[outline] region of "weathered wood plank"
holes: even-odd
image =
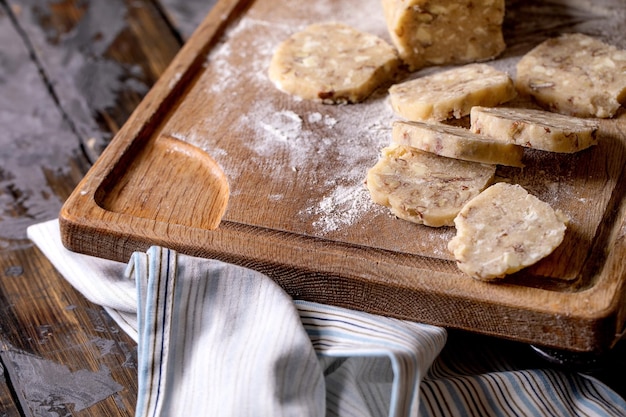
[[[33,2],[25,0],[9,0],[11,8],[19,25],[30,42],[51,89],[72,129],[79,138],[91,162],[95,160],[112,136],[125,121],[180,48],[180,43],[155,5],[150,0],[134,0],[41,2]]]
[[[2,130],[0,137],[0,249],[10,249],[15,246],[26,245],[26,227],[33,223],[55,217],[65,199],[86,171],[87,162],[80,149],[78,139],[56,104],[31,57],[31,51],[11,19],[7,8],[1,6],[0,11],[0,35],[3,45],[0,55],[0,123]]]
[[[137,393],[136,370],[136,345],[112,320],[101,308],[89,302],[71,287],[54,269],[43,255],[35,247],[0,254],[0,305],[5,306],[0,312],[1,333],[0,338],[0,357],[16,394],[26,415],[45,415],[54,411],[62,415],[133,416]]]

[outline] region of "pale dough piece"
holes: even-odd
[[[321,101],[325,103],[355,103],[364,100],[380,85],[391,80],[396,73],[399,63],[397,54],[393,47],[376,36],[358,31],[346,25],[331,22],[311,25],[290,37],[281,44],[274,53],[269,68],[269,77],[280,90],[306,99]]]
[[[551,253],[560,245],[563,240],[568,219],[560,210],[555,210],[548,204],[531,195],[522,186],[503,183],[496,183],[485,190],[466,204],[454,220],[457,231],[456,236],[449,241],[448,246],[457,262],[459,269],[476,279],[489,281],[516,272],[537,262]]]
[[[547,151],[563,153],[574,153],[597,144],[597,133],[599,126],[595,121],[533,109],[473,107],[470,114],[471,130],[475,133],[527,147]]]
[[[389,207],[392,213],[402,219],[432,227],[449,226],[453,225],[453,220],[466,202],[475,196],[492,182],[496,169],[495,165],[481,164],[443,157],[401,145],[393,145],[382,150],[380,160],[367,173],[366,184],[373,201],[378,204]]]
[[[516,86],[520,93],[533,97],[539,105],[548,110],[573,116],[607,118],[614,116],[626,99],[626,52],[584,34],[566,34],[556,38],[548,39],[523,56],[517,66]]]
[[[431,65],[454,64],[482,61],[496,57],[506,48],[502,32],[502,26],[505,10],[505,0],[381,0],[387,25],[392,41],[398,50],[400,56],[410,69],[414,70]]]
[[[459,119],[469,114],[472,106],[484,106],[491,107],[508,101],[516,97],[516,91],[512,80],[506,73],[498,70],[486,64],[469,64],[463,66],[421,77],[391,86],[389,90],[391,106],[395,112],[406,119],[413,121],[442,121],[453,117]]]
[[[446,157],[481,163],[505,165],[509,166],[522,167],[523,148],[510,142],[504,142],[488,138],[474,133],[463,127],[429,123],[396,121],[392,128],[392,141],[398,144],[405,145]]]

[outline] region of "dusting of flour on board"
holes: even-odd
[[[313,226],[317,234],[326,234],[354,224],[366,213],[380,209],[372,201],[363,183],[367,168],[375,163],[381,148],[389,144],[391,124],[394,115],[387,101],[386,91],[381,91],[363,103],[352,105],[327,105],[307,102],[277,91],[267,76],[267,66],[277,45],[298,29],[309,23],[272,22],[246,17],[235,26],[228,35],[230,41],[217,46],[206,61],[216,69],[211,92],[226,91],[237,94],[236,88],[244,84],[260,91],[267,90],[271,92],[248,106],[231,127],[240,135],[255,138],[245,144],[252,153],[245,170],[252,166],[269,176],[268,180],[291,175],[303,184],[318,191],[297,214],[302,221]],[[237,195],[244,187],[237,187],[237,180],[242,174],[243,164],[222,164],[233,186],[233,195]],[[324,172],[316,172],[311,160],[331,160],[342,169],[333,177]],[[384,27],[384,21],[376,19],[360,20],[359,24],[364,31],[369,27]],[[354,16],[327,3],[332,16]],[[240,38],[251,44],[238,43],[239,48],[232,48],[233,38]],[[245,57],[249,67],[236,66],[232,63],[241,61]],[[267,198],[273,202],[278,201],[281,194],[276,193]],[[219,150],[210,150],[212,154],[220,155]],[[258,36],[248,36],[252,31]],[[241,55],[235,59],[233,54]]]
[[[248,114],[242,115],[239,123],[253,129],[255,138],[249,145],[261,163],[270,164],[269,169],[275,175],[286,175],[287,171],[298,172],[309,179],[304,182],[324,191],[322,199],[311,199],[305,208],[297,214],[300,218],[313,226],[318,234],[326,234],[354,224],[365,213],[380,209],[372,201],[363,183],[367,168],[375,163],[381,148],[389,143],[392,115],[385,100],[380,97],[359,105],[336,106],[320,105],[313,111],[302,110],[298,107],[282,108],[270,100],[257,103]],[[303,172],[310,169],[311,160],[314,156],[320,160],[333,158],[341,168],[335,176],[317,172]]]
[[[220,42],[212,48],[205,61],[204,90],[206,95],[202,99],[211,113],[224,116],[199,119],[193,126],[182,126],[171,134],[207,151],[225,171],[231,190],[230,208],[246,207],[243,202],[252,201],[264,207],[280,207],[281,216],[290,216],[288,223],[297,229],[319,235],[343,233],[345,229],[358,224],[365,214],[380,213],[381,208],[372,203],[364,183],[367,169],[375,164],[381,148],[389,144],[394,114],[387,100],[386,90],[382,89],[362,103],[351,105],[328,105],[306,101],[279,91],[268,78],[268,66],[276,47],[291,35],[312,23],[328,20],[340,21],[361,30],[385,37],[386,27],[382,14],[354,10],[342,2],[318,1],[304,13],[300,1],[286,1],[287,10],[259,17],[252,10],[227,30]],[[268,184],[287,184],[287,189],[276,187],[266,195],[258,195],[258,189],[248,186],[253,171],[255,180]],[[221,138],[226,129],[232,137],[247,139],[239,141],[237,158],[231,153],[233,143]],[[376,0],[365,0],[373,8],[381,7]],[[259,92],[249,101],[250,91]],[[298,205],[291,204],[297,194]],[[240,163],[243,154],[246,164]]]
[[[316,219],[312,223],[318,232],[325,234],[330,232],[339,230],[343,227],[348,226],[353,224],[365,213],[378,208],[372,201],[368,192],[361,186],[337,186],[330,194],[326,196],[317,204],[306,210],[306,214]]]

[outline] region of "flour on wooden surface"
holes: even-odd
[[[269,22],[247,17],[232,27],[222,42],[214,48],[207,58],[204,66],[211,66],[215,69],[210,92],[221,93],[240,86],[243,78],[250,82],[265,84],[267,80],[267,66],[274,49],[293,29],[287,26],[274,26]],[[246,32],[254,32],[259,31],[259,36],[252,35],[245,36]],[[232,63],[246,61],[246,65],[237,65]],[[233,39],[238,39],[238,42],[233,42]]]
[[[248,145],[275,175],[283,175],[286,170],[298,172],[308,178],[307,185],[326,190],[321,200],[313,200],[298,214],[301,218],[309,220],[318,233],[325,234],[353,224],[364,214],[372,210],[373,205],[363,185],[365,168],[375,162],[379,149],[389,142],[391,114],[386,113],[384,99],[365,106],[345,106],[339,110],[350,113],[363,112],[360,116],[353,114],[341,118],[318,111],[299,114],[291,110],[281,110],[268,102],[258,103],[248,114],[242,115],[239,123],[253,129],[255,140]],[[336,158],[335,166],[343,167],[335,173],[302,172],[310,168],[312,159]]]
[[[325,234],[330,232],[339,230],[344,227],[352,225],[364,213],[370,211],[375,207],[366,189],[362,186],[337,186],[317,204],[305,210],[306,215],[315,218],[312,224],[318,232]]]
[[[259,120],[258,122],[262,129],[271,135],[275,140],[282,141],[287,141],[297,139],[302,132],[302,127],[303,121],[299,115],[289,110],[282,110],[270,115],[268,121]],[[264,152],[261,148],[259,153]]]
[[[204,126],[197,126],[197,131],[179,135],[202,147],[215,157],[223,168],[232,186],[231,195],[236,196],[245,191],[237,182],[243,171],[256,168],[270,179],[297,175],[304,187],[314,188],[316,197],[297,213],[304,223],[312,224],[316,232],[323,234],[351,225],[373,208],[363,184],[366,168],[375,162],[380,148],[389,143],[391,123],[394,117],[383,91],[360,104],[343,106],[315,105],[276,91],[267,74],[267,68],[276,46],[295,31],[311,22],[296,20],[271,22],[246,16],[229,30],[223,42],[214,48],[207,58],[206,67],[212,72],[208,94],[228,94],[234,99],[221,104],[224,112],[240,113],[230,128],[237,136],[251,138],[246,144],[252,156],[245,166],[238,161],[228,160],[227,150],[203,147],[201,137],[211,130],[212,119],[203,121]],[[332,2],[319,2],[315,7],[314,14],[335,17],[339,20],[349,17],[347,24],[355,23],[362,31],[378,27],[374,32],[380,33],[385,24],[381,16],[355,20],[353,11]],[[259,95],[257,100],[246,105],[245,111],[239,110],[236,96],[245,93],[242,88],[269,93]],[[318,162],[333,159],[333,166],[344,167],[337,173],[315,172],[318,168],[323,170],[325,165]],[[266,197],[275,204],[285,196],[278,193]]]

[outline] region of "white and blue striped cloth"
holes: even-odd
[[[292,299],[270,279],[258,272],[217,261],[191,257],[160,247],[152,247],[145,253],[135,253],[127,265],[69,252],[61,246],[57,220],[29,227],[28,235],[68,281],[91,301],[102,306],[138,344],[138,417],[195,416],[556,416],[626,416],[626,401],[596,379],[574,372],[565,372],[516,360],[516,351],[510,357],[489,346],[468,345],[467,340],[457,341],[442,328]]]

